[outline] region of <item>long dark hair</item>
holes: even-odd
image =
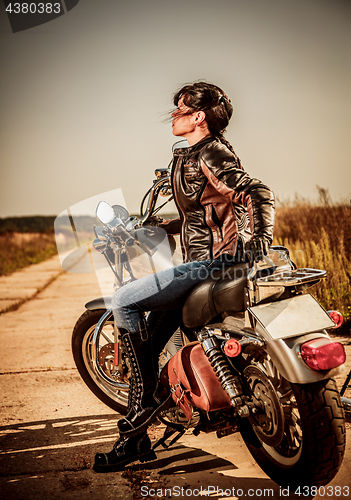
[[[206,116],[206,123],[211,134],[219,139],[222,143],[226,145],[231,152],[236,155],[230,143],[224,137],[224,133],[231,117],[233,113],[233,107],[229,98],[221,88],[216,85],[201,81],[185,85],[174,94],[173,102],[176,107],[181,97],[183,97],[183,103],[190,109],[188,113],[190,114],[196,111],[203,111]]]

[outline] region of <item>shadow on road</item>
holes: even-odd
[[[191,498],[207,497],[214,498],[232,498],[257,497],[283,498],[279,486],[267,478],[242,477],[239,470],[241,464],[234,464],[222,458],[198,449],[179,444],[169,449],[157,450],[157,460],[148,463],[131,465],[119,473],[97,474],[91,469],[95,453],[109,450],[117,435],[116,416],[110,414],[20,423],[0,427],[1,445],[0,460],[1,492],[8,498],[21,500],[32,499],[83,499],[89,496],[90,500],[105,498],[123,499],[184,497]],[[156,438],[160,437],[161,430],[150,429]],[[287,498],[298,498],[291,494],[283,496]]]
[[[169,475],[183,473],[202,472],[214,469],[217,471],[222,470],[230,470],[237,469],[237,467],[227,460],[212,455],[200,449],[191,448],[181,445],[165,450],[156,450],[158,459],[149,463],[136,465],[132,468],[135,470],[159,470],[160,475]],[[183,463],[188,461],[191,463]]]
[[[112,415],[101,415],[96,416],[56,419],[42,421],[19,423],[0,427],[0,441],[1,445],[0,460],[0,475],[20,475],[59,469],[64,470],[77,470],[90,467],[90,460],[82,451],[82,447],[96,447],[96,443],[105,442],[113,442],[117,436],[116,417]]]

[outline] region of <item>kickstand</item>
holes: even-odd
[[[340,392],[340,395],[343,396],[345,392],[348,387],[348,385],[351,379],[351,369],[344,383]]]
[[[154,451],[157,447],[161,446],[166,449],[170,447],[179,439],[180,439],[185,432],[186,429],[182,429],[181,431],[175,430],[174,428],[167,426],[164,432],[164,433],[163,437],[156,442],[153,446],[152,448]],[[167,445],[166,440],[169,439],[172,435],[178,432],[178,433]]]

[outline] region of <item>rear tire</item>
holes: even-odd
[[[78,320],[74,328],[72,335],[72,352],[76,366],[82,378],[91,391],[105,404],[117,412],[123,415],[127,414],[128,391],[117,389],[114,385],[110,384],[98,373],[94,370],[91,355],[92,339],[96,325],[106,310],[101,309],[95,310],[86,310]],[[107,338],[111,339],[111,344],[113,341],[113,317],[107,321],[103,329],[106,336],[105,340],[105,347],[109,344]],[[106,358],[110,352],[108,348]]]
[[[329,379],[309,384],[291,384],[292,398],[288,404],[283,404],[285,421],[284,426],[284,434],[282,442],[275,448],[268,446],[261,441],[256,434],[253,427],[247,419],[241,419],[240,426],[240,432],[250,452],[262,469],[279,485],[294,491],[299,487],[323,486],[329,483],[336,475],[341,465],[345,449],[345,417],[340,396],[334,380]]]

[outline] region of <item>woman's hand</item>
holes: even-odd
[[[271,241],[267,238],[263,236],[255,236],[250,240],[246,242],[245,247],[245,253],[251,262],[256,261],[254,262],[258,262],[264,260],[264,256],[267,255]]]
[[[151,216],[147,219],[146,220],[143,225],[146,226],[158,226],[165,220],[161,217],[157,216],[153,215],[154,216]]]

